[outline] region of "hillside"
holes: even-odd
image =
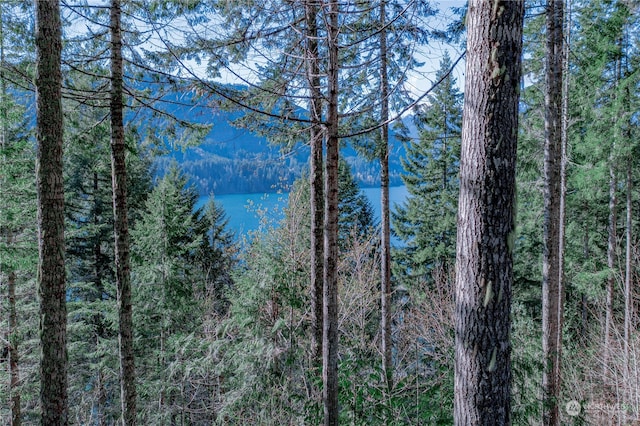
[[[279,147],[269,143],[267,139],[242,128],[235,127],[230,123],[240,117],[242,113],[218,111],[205,118],[201,117],[198,121],[212,125],[212,129],[200,145],[181,151],[175,151],[157,161],[160,174],[175,160],[180,165],[202,195],[213,193],[217,194],[271,192],[285,188],[304,172],[308,165],[309,147],[300,142],[291,152],[283,153]],[[354,175],[362,187],[370,187],[379,185],[379,167],[376,161],[368,161],[357,155],[355,150],[347,145],[342,151],[342,155],[351,164]],[[404,155],[404,148],[392,132],[390,139],[390,177],[391,185],[402,185],[400,176],[402,169],[400,158]],[[174,111],[177,116],[187,116],[186,112]]]

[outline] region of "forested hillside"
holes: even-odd
[[[638,156],[640,96],[640,3],[634,0],[494,0],[256,1],[188,0],[100,1],[0,0],[0,423],[11,425],[465,425],[631,425],[640,423],[640,349],[638,289]],[[260,227],[244,235],[234,235],[215,194],[288,190],[287,207],[275,213],[256,203]],[[389,206],[389,186],[404,184],[409,195],[402,205]],[[380,187],[380,219],[361,189],[365,186]]]
[[[181,168],[202,195],[237,193],[267,193],[290,188],[294,181],[302,176],[308,166],[310,151],[303,139],[289,149],[269,143],[266,137],[254,134],[250,130],[240,127],[234,127],[233,123],[242,118],[242,113],[218,111],[206,116],[196,116],[189,114],[190,109],[170,109],[171,114],[184,120],[196,119],[201,123],[211,126],[211,131],[195,146],[170,151],[168,155],[156,159],[159,174],[163,174],[174,162],[180,164]],[[351,166],[358,183],[364,187],[379,186],[379,165],[369,159],[363,158],[348,144],[342,149],[342,155]],[[401,159],[404,155],[404,145],[393,136],[390,142],[392,148],[390,157],[391,185],[396,186],[402,184],[401,175],[402,170]]]

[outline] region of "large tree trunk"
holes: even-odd
[[[42,355],[40,363],[42,426],[66,425],[68,421],[66,328],[67,321],[66,298],[66,279],[64,257],[64,207],[62,150],[63,142],[63,121],[61,97],[61,54],[62,46],[59,2],[55,0],[37,0],[36,5],[36,17],[37,23],[36,38],[37,60],[36,94],[37,102],[37,149],[38,235],[39,250],[38,283],[40,306],[40,330]]]
[[[323,132],[320,124],[322,117],[322,94],[320,90],[320,72],[318,62],[318,38],[317,19],[318,9],[315,1],[310,0],[306,5],[307,39],[307,50],[305,58],[307,63],[308,82],[310,91],[309,110],[312,123],[310,129],[310,143],[311,151],[310,162],[311,208],[312,223],[311,228],[311,289],[312,311],[312,353],[313,361],[319,365],[322,359],[323,313],[322,303],[323,297],[323,246],[324,242],[323,225],[324,218],[323,161]]]
[[[543,378],[543,424],[548,425],[559,425],[559,415],[558,402],[560,395],[561,359],[563,308],[562,268],[561,237],[563,225],[561,207],[563,201],[561,184],[562,146],[562,121],[563,27],[564,23],[563,0],[548,0],[546,14],[547,41],[546,45],[545,100],[544,201],[544,232],[542,296],[543,348],[544,359]]]
[[[112,0],[110,12],[111,24],[111,100],[110,104],[111,122],[111,142],[114,223],[116,280],[119,321],[119,335],[121,399],[123,425],[130,426],[136,424],[136,398],[132,313],[130,271],[129,236],[127,213],[127,179],[125,157],[125,147],[123,117],[123,71],[121,25],[121,8],[119,0]]]
[[[515,229],[515,174],[519,89],[521,73],[522,29],[524,10],[524,1],[500,1],[470,0],[467,15],[468,36],[464,110],[463,115],[456,266],[455,350],[454,419],[456,425],[510,424],[510,400],[511,380],[510,357],[510,316],[513,261],[512,257]]]
[[[389,116],[389,101],[388,96],[389,88],[387,68],[387,48],[385,0],[380,2],[380,71],[381,83],[380,87],[381,105],[381,114],[380,118],[381,124],[380,166],[381,192],[381,319],[382,365],[388,390],[392,389],[393,377],[391,323],[391,280],[390,229],[389,194],[389,163],[388,152],[389,130],[388,122]]]
[[[338,247],[338,171],[339,167],[338,110],[338,83],[339,71],[338,44],[339,26],[338,22],[339,6],[337,1],[324,2],[323,7],[327,8],[327,17],[328,67],[327,71],[328,81],[327,146],[324,237],[323,315],[323,380],[324,426],[337,426],[339,414],[338,405],[338,277],[337,269],[339,252]]]

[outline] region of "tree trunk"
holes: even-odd
[[[456,425],[510,424],[511,371],[510,366],[510,315],[513,260],[512,253],[515,235],[515,171],[524,5],[524,1],[498,1],[470,0],[467,15],[467,57],[462,136],[456,267],[455,349],[454,420]]]
[[[626,225],[625,270],[624,302],[624,383],[630,383],[631,368],[630,351],[633,323],[633,279],[634,267],[632,258],[633,244],[633,196],[632,192],[633,186],[633,149],[629,148],[630,150],[627,155],[626,180]],[[633,125],[632,120],[629,118],[632,113],[631,104],[631,96],[628,83],[624,88],[622,106],[623,104],[623,116],[618,118],[624,120],[624,140],[626,144],[631,145],[632,141],[631,129]],[[624,35],[620,41],[623,54],[625,50]],[[622,58],[620,61],[620,79],[622,79]],[[628,77],[627,71],[625,71],[625,77]]]
[[[388,96],[389,88],[387,68],[387,48],[385,0],[381,0],[380,5],[380,41],[381,111],[380,119],[381,123],[380,167],[381,191],[381,322],[382,362],[387,388],[391,390],[393,381],[392,346],[391,331],[391,280],[390,229],[389,194],[389,164],[388,151],[389,127],[387,122],[389,118],[389,103]]]
[[[324,239],[323,312],[323,380],[324,426],[337,426],[339,414],[338,405],[338,275],[337,270],[339,253],[338,246],[338,178],[339,174],[338,103],[338,85],[339,71],[338,44],[339,26],[338,21],[339,7],[338,2],[333,1],[323,3],[323,7],[327,8],[327,17],[328,67],[327,71],[328,81],[327,146]]]
[[[42,424],[48,426],[68,424],[66,325],[67,321],[66,298],[66,280],[64,256],[64,200],[62,155],[63,137],[63,121],[61,97],[61,54],[62,46],[59,2],[55,0],[36,0],[36,36],[37,64],[36,89],[37,115],[37,143],[38,241],[39,247],[38,283],[40,306],[41,360],[40,364]]]
[[[563,0],[548,0],[546,14],[547,41],[546,45],[545,100],[544,211],[542,307],[543,336],[542,341],[544,361],[543,376],[543,424],[548,425],[559,425],[559,412],[558,403],[560,395],[562,331],[563,312],[562,263],[562,245],[561,237],[563,230],[561,206],[563,202],[562,187],[562,134],[563,38],[564,15],[563,10]]]
[[[607,266],[609,271],[607,281],[605,316],[604,344],[603,363],[603,378],[606,379],[609,373],[610,338],[613,325],[613,308],[615,281],[615,276],[614,271],[615,265],[616,237],[617,211],[617,197],[616,193],[617,181],[613,160],[613,151],[615,148],[615,141],[614,141],[609,160],[609,206],[608,229],[607,256]]]
[[[125,157],[125,148],[123,114],[123,71],[121,25],[121,9],[120,0],[112,0],[110,11],[111,27],[111,97],[110,101],[111,125],[111,143],[115,254],[116,279],[119,322],[119,339],[122,425],[129,426],[136,424],[136,397],[132,313],[130,271],[129,236],[127,213],[127,179]]]
[[[633,301],[632,286],[632,276],[633,272],[632,255],[632,229],[633,223],[632,219],[633,211],[632,182],[632,162],[630,158],[627,160],[626,193],[626,236],[625,259],[625,275],[624,298],[624,383],[631,383],[629,377],[631,372],[630,357],[630,343],[632,327],[632,305]]]
[[[9,389],[11,409],[11,417],[10,426],[21,426],[21,397],[18,389],[20,380],[19,365],[19,358],[17,332],[17,318],[15,294],[16,286],[16,272],[12,270],[8,273],[7,282],[8,286],[9,318],[9,326],[8,335],[9,347],[8,356],[10,376]],[[9,244],[13,244],[13,238],[11,235]]]
[[[587,315],[588,302],[585,294],[582,294],[581,299],[581,336],[584,342],[586,342],[588,326]],[[590,262],[591,252],[590,254],[589,237],[589,225],[588,220],[585,220],[583,224],[584,229],[583,246],[584,263],[588,265]],[[588,211],[588,204],[583,207],[585,212]]]
[[[322,357],[323,321],[323,251],[324,237],[323,230],[324,212],[323,205],[324,201],[323,180],[323,133],[320,124],[322,117],[322,94],[320,90],[320,72],[318,62],[318,51],[317,6],[314,1],[310,1],[306,4],[307,40],[307,50],[306,54],[308,81],[310,91],[309,110],[311,115],[310,140],[311,153],[310,160],[311,201],[311,214],[312,218],[311,235],[312,248],[311,253],[311,289],[312,311],[312,355],[314,362],[320,365]]]

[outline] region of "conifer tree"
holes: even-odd
[[[456,425],[511,424],[511,369],[510,322],[512,270],[512,252],[515,236],[515,162],[518,127],[518,109],[524,1],[498,1],[492,4],[479,0],[470,2],[467,20],[468,29],[465,92],[461,151],[460,190],[456,255],[455,338],[455,385],[454,420]]]
[[[139,421],[154,423],[165,421],[174,422],[190,407],[189,394],[177,391],[174,374],[182,368],[180,344],[189,339],[204,335],[206,326],[210,334],[213,318],[222,316],[212,311],[218,307],[224,314],[225,304],[223,291],[230,285],[229,268],[232,264],[233,249],[225,245],[230,242],[230,237],[224,230],[224,220],[218,209],[203,210],[195,207],[199,196],[177,168],[173,168],[159,180],[147,200],[144,211],[132,230],[133,251],[132,256],[135,310],[136,340],[141,344],[135,348],[140,360],[137,369],[140,381]]]
[[[418,142],[407,144],[407,155],[403,162],[406,174],[402,176],[410,197],[394,212],[394,232],[406,245],[395,252],[399,278],[412,280],[416,278],[431,281],[431,273],[437,266],[451,267],[455,256],[455,238],[457,203],[459,187],[460,135],[462,124],[462,97],[457,87],[455,78],[449,74],[452,62],[446,52],[436,76],[437,81],[445,77],[428,98],[428,102],[417,111],[415,118],[419,134]]]
[[[339,166],[339,187],[338,191],[339,195],[339,217],[338,219],[340,247],[348,247],[352,238],[362,239],[370,236],[376,225],[374,219],[373,209],[368,199],[360,190],[357,183],[354,178],[349,165],[346,161],[341,160]]]
[[[543,350],[545,358],[545,367],[543,373],[544,403],[543,410],[543,424],[558,425],[560,421],[559,414],[559,403],[561,378],[562,328],[564,309],[564,252],[564,212],[560,211],[565,195],[561,186],[562,162],[562,102],[564,34],[564,0],[551,0],[547,2],[546,22],[545,117],[544,173],[544,230],[542,295],[543,331]]]
[[[124,76],[122,30],[121,25],[121,5],[119,0],[112,0],[110,8],[111,60],[110,59],[111,77],[110,106],[112,182],[113,196],[116,282],[119,325],[118,334],[120,366],[122,421],[123,426],[136,426],[136,396],[135,367],[133,347],[133,330],[131,292],[129,226],[127,215],[127,171],[125,157],[124,106],[124,91],[123,80]]]
[[[22,406],[27,398],[22,398],[21,383],[21,352],[26,352],[26,348],[22,347],[24,332],[30,325],[22,323],[26,313],[25,293],[29,294],[26,285],[31,287],[37,264],[35,235],[36,231],[36,207],[35,178],[33,174],[35,167],[33,147],[28,139],[27,124],[23,118],[24,110],[21,105],[17,104],[9,93],[7,81],[0,72],[0,197],[3,201],[3,206],[0,210],[0,279],[3,303],[0,307],[0,357],[6,364],[7,377],[2,376],[0,405],[10,410],[9,414],[0,411],[0,418],[6,418],[11,426],[22,424],[23,415]]]
[[[37,172],[39,241],[40,259],[38,273],[39,296],[41,305],[40,323],[42,357],[40,364],[42,425],[68,425],[67,377],[66,298],[66,277],[64,257],[64,201],[62,175],[63,118],[62,114],[61,71],[62,29],[59,3],[54,0],[36,1],[36,16],[37,76],[36,80],[38,160]]]

